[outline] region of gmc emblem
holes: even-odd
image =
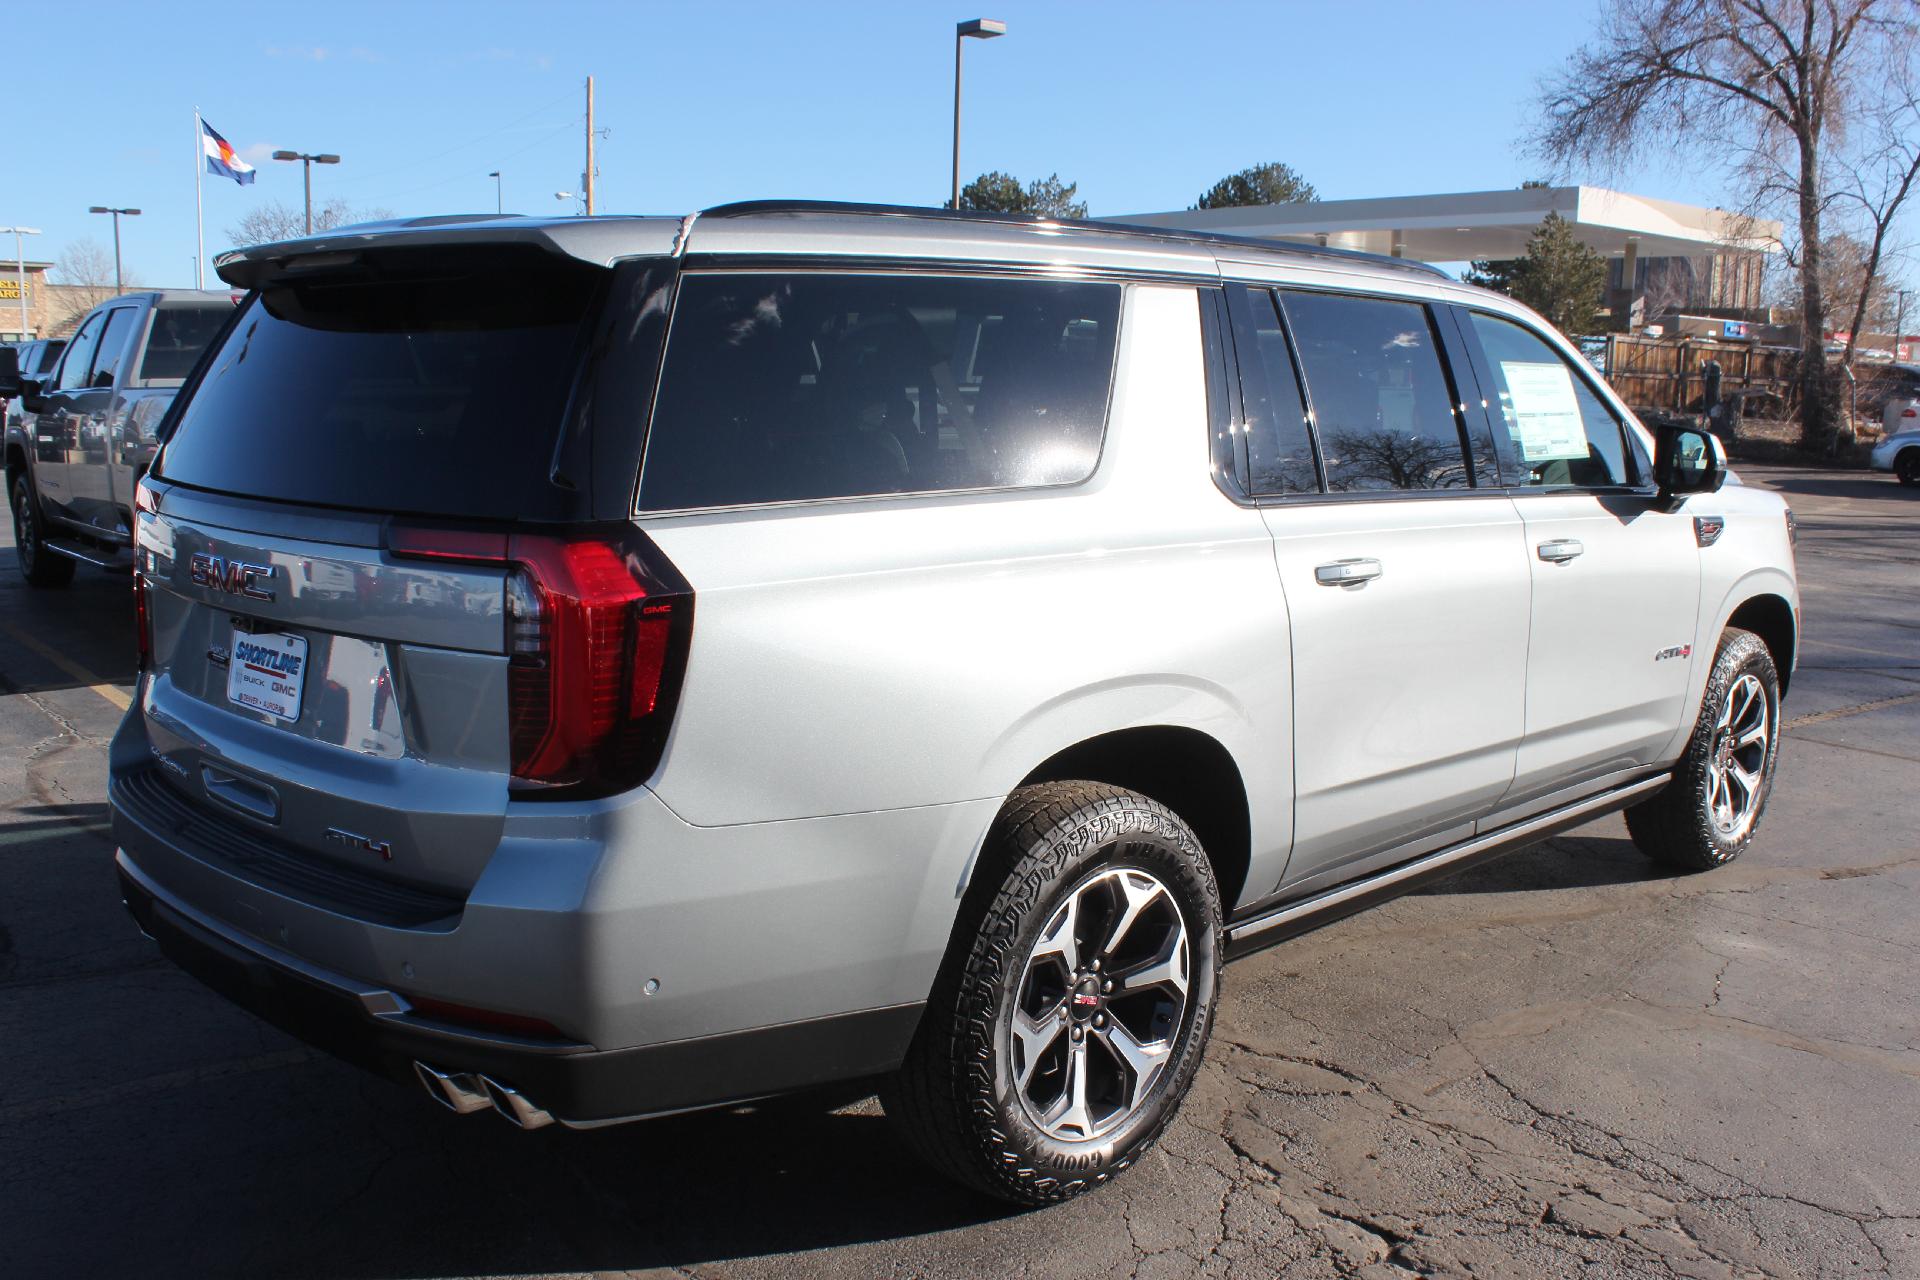
[[[209,587],[255,600],[270,602],[275,599],[274,590],[260,583],[270,581],[276,576],[277,566],[231,561],[201,553],[194,553],[189,560],[190,579],[196,585]]]

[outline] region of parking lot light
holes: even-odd
[[[277,150],[272,153],[272,159],[283,161],[299,161],[303,163],[303,173],[305,181],[305,234],[311,235],[313,231],[311,174],[311,166],[316,163],[323,164],[340,164],[341,158],[338,154],[328,153],[311,154],[288,150]]]
[[[23,236],[42,234],[39,229],[18,225],[0,229],[0,234],[12,233],[15,237],[19,288],[20,340],[24,342],[30,338],[23,242]]]
[[[951,195],[951,208],[959,210],[962,79],[962,58],[965,39],[992,39],[1006,34],[1007,24],[1002,20],[982,18],[960,22],[956,25],[953,142]]]
[[[123,291],[123,283],[120,230],[120,217],[125,216],[137,216],[141,214],[141,210],[137,208],[117,208],[102,206],[91,206],[89,212],[95,214],[109,214],[113,216],[115,268],[115,295],[119,296]]]

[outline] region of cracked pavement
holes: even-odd
[[[120,713],[107,697],[8,633],[12,626],[124,690],[132,675],[125,583],[87,570],[66,593],[34,593],[0,567],[0,1275],[431,1276],[560,1274],[1355,1277],[1453,1276],[1920,1277],[1920,835],[1920,497],[1883,477],[1753,467],[1746,479],[1784,490],[1798,513],[1806,633],[1772,805],[1755,844],[1738,864],[1698,877],[1658,875],[1612,817],[1246,960],[1227,972],[1214,1040],[1190,1098],[1156,1150],[1096,1196],[1045,1211],[1018,1214],[952,1189],[912,1164],[868,1097],[818,1096],[594,1132],[519,1133],[490,1117],[455,1117],[263,1027],[162,962],[119,908],[104,825],[104,748]]]

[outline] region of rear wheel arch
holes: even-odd
[[[1797,645],[1797,625],[1792,606],[1782,596],[1769,593],[1751,597],[1736,606],[1724,626],[1749,631],[1759,636],[1768,649],[1777,672],[1780,689],[1784,695],[1790,682]]]
[[[1075,743],[1047,758],[1022,778],[1017,787],[1067,780],[1099,782],[1133,791],[1165,805],[1186,823],[1198,837],[1212,867],[1224,910],[1231,911],[1247,879],[1251,853],[1250,811],[1246,786],[1235,758],[1221,742],[1200,730],[1163,724],[1117,730]]]

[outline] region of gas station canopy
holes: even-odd
[[[1550,212],[1572,223],[1575,238],[1606,256],[1687,257],[1733,252],[1770,252],[1780,248],[1781,223],[1713,209],[1588,186],[1566,186],[1178,211],[1115,216],[1113,221],[1328,245],[1432,262],[1515,259],[1524,255],[1530,235]]]

